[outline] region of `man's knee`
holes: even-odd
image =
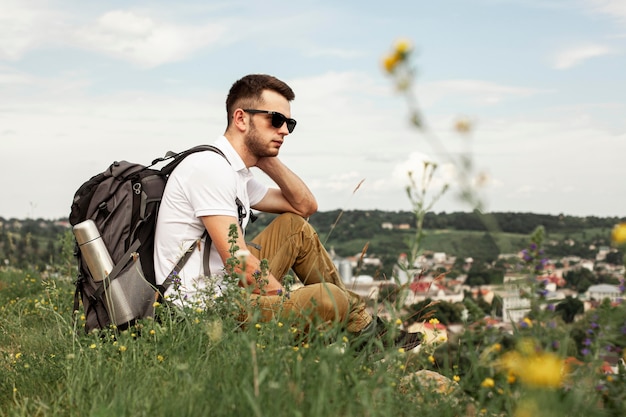
[[[318,309],[323,312],[325,316],[341,320],[345,318],[349,309],[349,301],[344,291],[332,284],[328,283],[321,283],[319,284],[315,284],[318,288],[319,292],[315,299]]]
[[[302,217],[294,213],[283,213],[278,216],[274,221],[276,223],[276,227],[280,228],[280,230],[289,231],[290,234],[300,232],[311,233],[315,233],[315,231],[308,221]]]

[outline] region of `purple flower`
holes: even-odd
[[[535,251],[537,247],[536,242],[535,244],[534,242],[530,244],[530,249],[534,251],[534,249]]]
[[[556,341],[553,341],[551,345],[554,350],[558,350],[560,346],[560,342],[558,340],[554,340]]]
[[[595,322],[591,322],[590,324],[591,328],[595,329],[599,327],[598,323]]]
[[[549,303],[546,307],[547,310],[550,311],[554,312],[555,310],[555,305],[553,303]]]
[[[590,346],[592,344],[592,340],[590,338],[586,338],[583,342],[583,345],[586,346]]]
[[[588,348],[584,348],[581,350],[581,354],[584,356],[586,356],[590,354],[590,350]]]

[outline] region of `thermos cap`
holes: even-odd
[[[77,224],[73,227],[73,231],[76,238],[77,244],[82,245],[100,237],[100,234],[93,220],[89,219]]]

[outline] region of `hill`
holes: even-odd
[[[584,217],[511,212],[482,214],[474,212],[427,213],[424,221],[425,235],[422,249],[435,252],[442,252],[459,257],[468,257],[491,262],[500,254],[517,252],[525,246],[529,234],[539,225],[545,227],[547,243],[547,255],[556,256],[574,255],[588,258],[595,247],[609,245],[610,231],[615,224],[624,220],[616,217],[604,218],[592,216]],[[408,250],[408,242],[416,234],[414,213],[403,211],[357,210],[345,211],[336,210],[316,213],[309,220],[316,229],[326,247],[333,250],[340,256],[350,256],[361,253],[366,247],[368,255],[382,258],[386,270],[392,266],[399,254]],[[60,257],[63,237],[69,229],[66,219],[51,220],[37,219],[5,219],[0,216],[0,261],[19,267],[44,268],[46,264],[58,262]],[[253,236],[271,221],[276,215],[260,213],[257,220],[248,227],[247,236]],[[496,224],[489,229],[485,224]]]

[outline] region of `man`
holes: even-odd
[[[363,339],[387,334],[388,327],[380,320],[373,320],[361,298],[346,289],[333,263],[314,230],[305,219],[317,211],[316,199],[304,182],[277,157],[287,135],[293,132],[297,122],[291,118],[290,103],[296,96],[287,84],[270,75],[255,74],[245,76],[233,84],[226,100],[227,124],[225,133],[214,144],[227,158],[213,152],[197,152],[184,159],[171,175],[166,186],[157,222],[155,241],[155,268],[157,284],[163,283],[184,251],[207,231],[212,243],[210,247],[194,251],[185,265],[177,274],[180,279],[178,291],[191,299],[212,284],[216,293],[221,293],[223,282],[207,279],[202,252],[209,250],[209,267],[211,276],[223,274],[225,265],[230,256],[229,230],[234,223],[238,225],[236,244],[239,248],[246,248],[245,270],[239,271],[252,288],[251,303],[259,307],[263,320],[270,320],[273,316],[306,315],[326,323],[337,322],[344,323],[347,331]],[[264,231],[246,245],[243,232],[250,218],[250,209],[280,214]],[[419,335],[397,330],[389,344],[411,350],[420,343]],[[281,280],[291,268],[304,285],[287,296]],[[257,167],[274,181],[278,188],[268,188],[253,177],[249,167]],[[258,279],[262,259],[268,259],[269,271],[261,286]]]

